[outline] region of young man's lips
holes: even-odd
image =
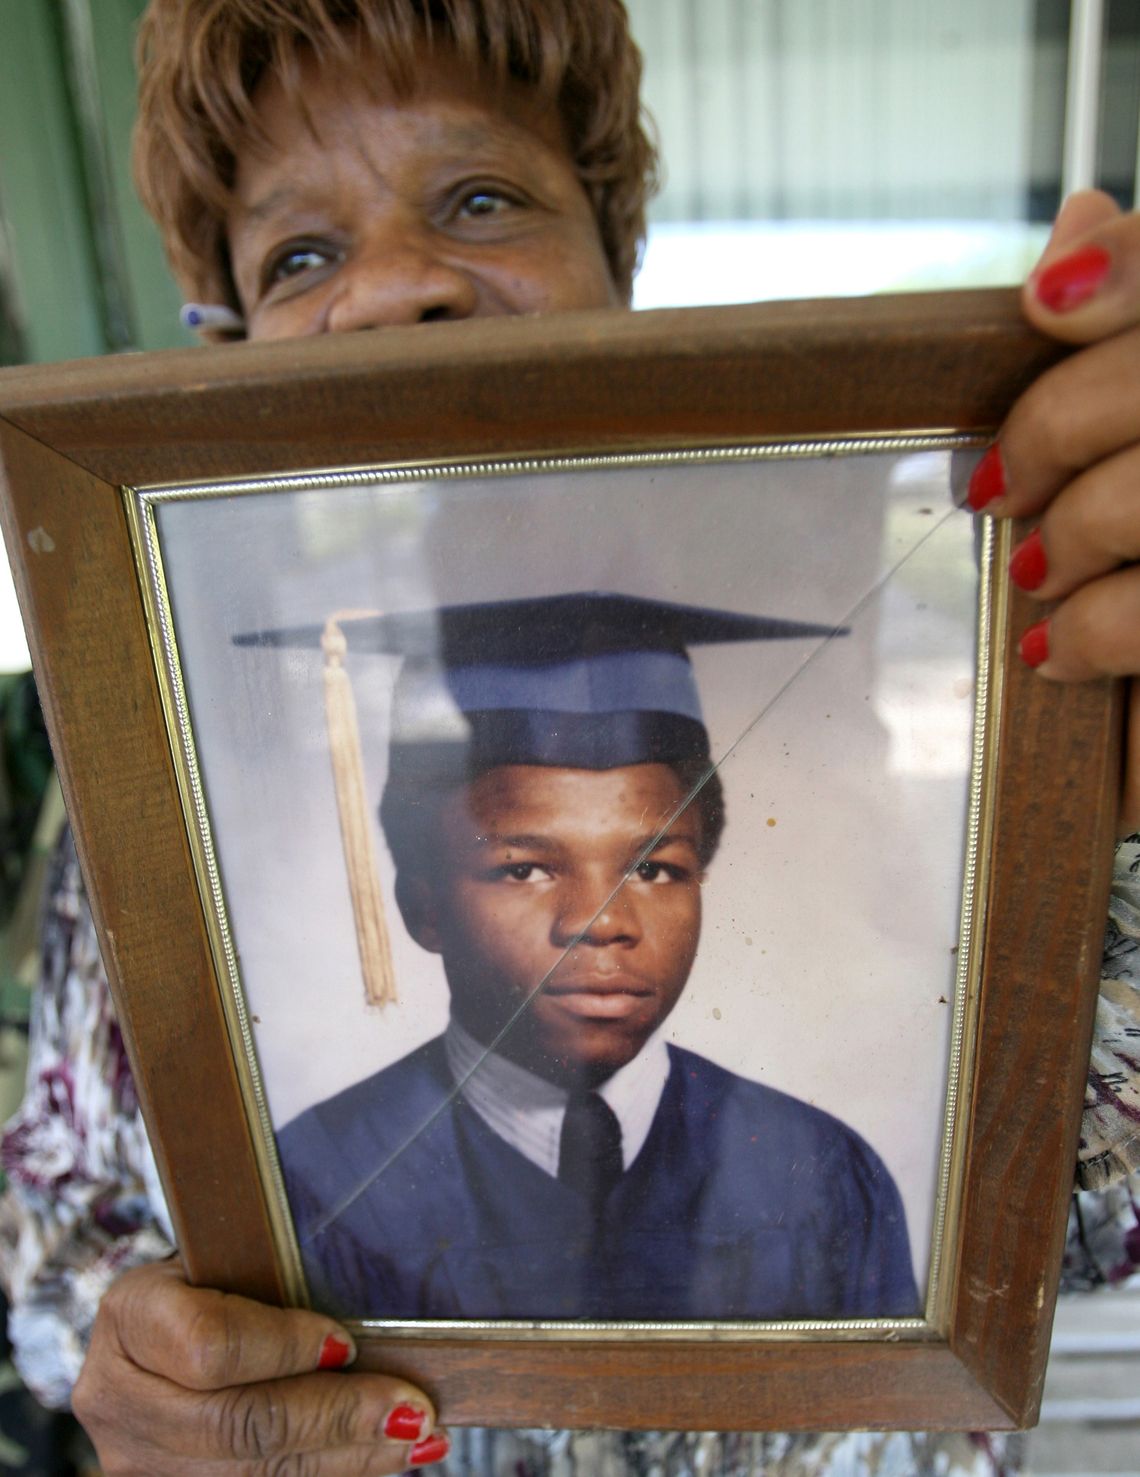
[[[548,986],[544,992],[557,1000],[562,1007],[577,1015],[611,1018],[619,1018],[639,1011],[646,1000],[652,997],[653,992],[646,987],[630,981],[617,979],[609,980],[588,979],[564,981]]]
[[[584,975],[564,974],[560,972],[545,987],[545,992],[551,994],[576,993],[648,995],[653,993],[651,988],[634,977],[624,974],[594,974]]]

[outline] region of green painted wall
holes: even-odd
[[[0,0],[0,217],[6,249],[0,255],[3,290],[24,358],[48,362],[130,348],[154,349],[192,342],[177,324],[178,295],[168,275],[156,235],[134,198],[130,183],[129,141],[134,109],[133,41],[144,0]],[[11,334],[4,340],[7,357],[13,353]]]

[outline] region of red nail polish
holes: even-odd
[[[1005,494],[1006,490],[1005,471],[999,446],[995,443],[985,453],[974,470],[970,480],[967,496],[968,505],[975,511],[982,511],[985,507]]]
[[[1047,619],[1038,622],[1027,629],[1019,641],[1019,653],[1023,661],[1031,668],[1040,667],[1049,656],[1049,623]]]
[[[349,1342],[335,1335],[330,1334],[326,1338],[321,1348],[317,1367],[322,1370],[343,1368],[350,1360],[352,1356],[352,1347]]]
[[[384,1427],[385,1436],[395,1441],[416,1441],[420,1436],[427,1419],[426,1411],[408,1403],[404,1403],[394,1408],[387,1417]]]
[[[1012,582],[1022,591],[1035,591],[1043,584],[1048,571],[1046,558],[1039,529],[1035,529],[1013,551],[1009,564],[1009,572]]]
[[[434,1433],[433,1435],[417,1443],[410,1449],[408,1461],[413,1466],[422,1466],[442,1460],[450,1450],[450,1440],[444,1433]]]
[[[1048,265],[1035,276],[1034,289],[1037,300],[1052,312],[1065,313],[1083,305],[1097,292],[1108,274],[1112,261],[1107,251],[1096,245],[1087,245]]]

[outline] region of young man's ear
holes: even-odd
[[[427,879],[420,874],[406,874],[402,872],[397,874],[395,885],[395,896],[407,931],[417,944],[428,952],[439,953],[443,951],[438,924],[438,913],[435,893]]]

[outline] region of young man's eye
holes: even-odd
[[[504,864],[495,869],[495,876],[508,883],[522,883],[542,881],[549,877],[549,870],[534,862],[518,862]]]
[[[636,869],[636,876],[644,882],[659,884],[682,881],[688,874],[685,868],[679,866],[658,861],[649,860],[640,863]]]

